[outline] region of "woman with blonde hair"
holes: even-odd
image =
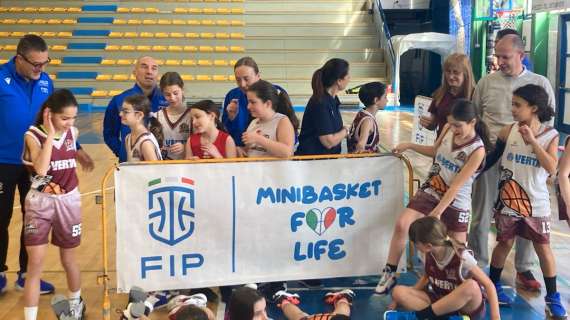
[[[467,55],[460,53],[455,53],[448,56],[445,61],[443,67],[442,85],[433,93],[433,99],[429,108],[430,116],[423,116],[420,120],[420,124],[429,130],[437,130],[437,136],[440,136],[445,125],[453,103],[457,99],[461,98],[471,100],[472,95],[476,84],[474,78],[470,61]]]

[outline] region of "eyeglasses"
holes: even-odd
[[[140,111],[133,110],[127,109],[122,108],[121,110],[120,108],[120,113],[126,114],[140,112]]]
[[[51,58],[48,57],[48,60],[44,62],[39,63],[35,63],[29,60],[23,54],[19,53],[18,54],[19,56],[23,58],[23,60],[29,64],[35,69],[40,69],[45,66],[49,64],[51,62]]]

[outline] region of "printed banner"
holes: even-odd
[[[403,208],[403,163],[395,156],[376,156],[363,158],[341,159],[219,163],[121,165],[115,174],[117,238],[117,269],[118,291],[125,292],[135,285],[149,291],[274,281],[378,274],[385,260],[396,217]]]
[[[531,12],[533,13],[549,11],[554,10],[561,10],[570,7],[570,0],[533,0],[532,3],[532,7]]]
[[[411,139],[413,143],[425,145],[434,145],[436,138],[436,133],[437,132],[425,129],[420,123],[420,118],[423,116],[431,116],[431,114],[428,110],[432,100],[431,98],[423,96],[416,96],[414,103],[414,115],[413,122],[412,139]]]

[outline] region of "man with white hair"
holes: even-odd
[[[103,134],[104,140],[107,145],[119,159],[119,163],[127,160],[126,151],[124,144],[126,135],[130,133],[129,127],[122,124],[119,114],[121,110],[124,98],[136,94],[144,94],[151,102],[151,111],[156,112],[162,108],[168,106],[168,102],[166,101],[157,85],[158,75],[158,65],[155,59],[149,56],[143,56],[137,59],[133,73],[135,76],[135,85],[131,88],[112,98],[105,112],[103,127]]]
[[[545,77],[534,73],[526,69],[522,62],[525,56],[523,40],[516,34],[510,34],[500,38],[495,47],[495,55],[497,59],[499,70],[484,77],[478,82],[473,97],[473,101],[478,108],[481,118],[489,128],[491,141],[495,142],[500,129],[514,122],[511,111],[512,105],[512,92],[518,88],[528,84],[534,84],[543,87],[549,96],[549,106],[555,109],[555,102],[554,93],[550,83]],[[472,207],[472,218],[468,242],[474,253],[479,265],[484,267],[489,264],[488,237],[493,207],[498,195],[499,170],[497,164],[478,177],[473,186]],[[516,283],[529,290],[540,290],[541,284],[535,279],[530,270],[533,263],[533,256],[531,242],[525,239],[517,238],[516,245],[515,267],[517,271]],[[511,300],[503,292],[502,296],[498,291],[499,300]],[[490,273],[497,272],[491,265]]]

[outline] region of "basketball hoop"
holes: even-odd
[[[501,29],[515,29],[516,31],[516,21],[518,16],[520,12],[520,10],[503,10],[499,11],[496,11],[496,17]]]

